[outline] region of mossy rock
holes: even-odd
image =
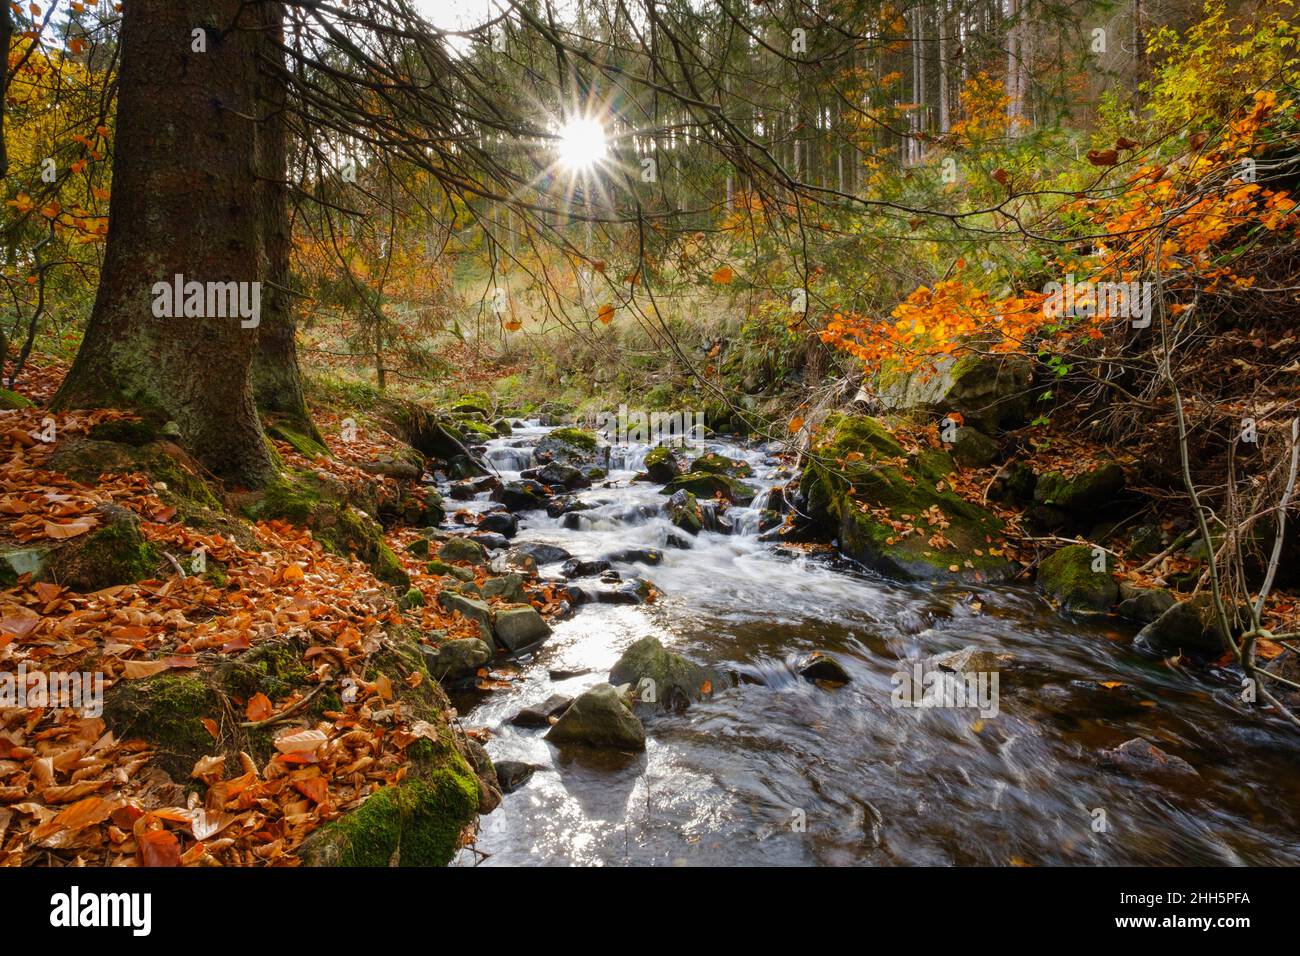
[[[861,454],[867,458],[883,458],[904,457],[906,452],[884,423],[874,417],[836,413],[827,417],[820,428],[818,451],[820,456],[843,460],[853,453]]]
[[[951,458],[939,451],[910,458],[881,422],[868,416],[836,415],[829,418],[821,431],[822,439],[806,463],[800,482],[813,519],[837,538],[842,553],[883,574],[904,579],[993,581],[1008,578],[1012,568],[1006,559],[991,553],[1004,529],[999,519],[991,512],[937,486],[952,469]],[[935,507],[950,524],[941,533],[952,542],[951,548],[930,546],[931,527],[923,515]],[[883,508],[894,521],[910,521],[918,530],[904,535],[870,510]]]
[[[976,468],[984,467],[995,461],[999,453],[998,444],[979,430],[968,426],[961,426],[957,430],[952,449],[953,459],[962,466]]]
[[[560,427],[550,432],[541,439],[536,447],[536,454],[539,459],[548,459],[582,467],[591,467],[606,464],[600,448],[600,441],[597,435],[593,432],[574,427]]]
[[[309,866],[348,867],[434,867],[447,865],[459,850],[461,833],[476,820],[479,804],[479,783],[465,760],[457,754],[442,766],[425,768],[397,785],[384,787],[371,795],[360,807],[312,834],[300,849],[299,858]],[[411,746],[416,748],[425,743],[422,739]]]
[[[1038,479],[1034,492],[1034,501],[1077,513],[1085,513],[1112,504],[1115,496],[1123,489],[1125,482],[1124,472],[1118,463],[1112,461],[1098,464],[1090,470],[1070,478],[1055,472],[1043,474]]]
[[[547,437],[554,441],[573,446],[588,452],[594,451],[597,446],[598,440],[594,433],[574,427],[561,427],[550,432]]]
[[[418,538],[406,546],[406,551],[410,554],[418,558],[425,559],[429,558],[430,548],[430,541],[426,538]]]
[[[645,751],[645,731],[641,722],[633,712],[627,698],[613,686],[607,683],[597,685],[578,696],[545,735],[545,739],[557,745],[575,744],[591,747],[635,751]]]
[[[478,399],[470,398],[460,400],[452,404],[449,410],[453,415],[460,416],[473,417],[486,422],[490,415],[487,403]]]
[[[623,653],[609,674],[609,683],[615,686],[630,685],[637,705],[653,708],[683,709],[694,702],[699,702],[730,685],[724,673],[700,665],[666,650],[657,638],[648,635],[634,643]]]
[[[213,739],[203,722],[204,718],[214,720],[221,727],[236,731],[235,721],[212,680],[203,672],[169,672],[138,680],[123,680],[114,685],[105,696],[103,717],[108,727],[119,740],[142,739],[147,740],[155,751],[154,762],[178,782],[187,781],[196,761],[203,756],[225,751],[222,743]]]
[[[68,540],[57,549],[43,573],[49,579],[77,591],[90,592],[117,585],[133,583],[152,576],[163,559],[159,551],[142,536],[139,520],[132,512],[117,505],[103,504],[94,511],[102,522],[96,530]]]
[[[1044,560],[1039,566],[1037,582],[1038,589],[1068,611],[1098,612],[1107,610],[1115,604],[1119,597],[1119,588],[1113,577],[1114,563],[1112,556],[1103,551],[1098,558],[1091,545],[1077,544],[1060,548]]]
[[[682,471],[682,463],[679,457],[671,448],[659,445],[646,454],[644,461],[645,472],[649,480],[660,483],[665,483],[671,480]]]
[[[671,497],[665,507],[672,525],[693,535],[698,534],[704,527],[704,516],[696,496],[689,491],[682,489],[675,492]]]
[[[458,567],[436,559],[427,562],[425,569],[427,573],[439,576],[452,576],[462,581],[469,582],[475,579],[474,572],[468,568]]]
[[[443,543],[439,551],[439,560],[444,563],[463,562],[478,565],[487,565],[487,552],[481,543],[465,537],[453,537]]]
[[[699,498],[711,499],[720,497],[734,504],[746,505],[753,501],[757,493],[753,488],[738,479],[722,474],[707,472],[689,472],[672,478],[660,492],[671,496],[682,489]]]
[[[367,514],[348,503],[346,495],[335,483],[324,479],[312,472],[290,471],[277,476],[245,510],[252,520],[280,519],[311,530],[314,537],[333,553],[343,556],[354,554],[368,565],[377,578],[405,590],[411,582],[396,556],[384,541],[380,525]]]
[[[513,572],[490,578],[485,581],[481,590],[482,596],[486,598],[498,597],[509,603],[517,604],[526,602],[527,596],[524,587],[524,577],[520,574]]]
[[[245,703],[259,692],[277,703],[296,694],[308,694],[317,686],[309,682],[311,672],[302,659],[308,644],[301,638],[280,637],[260,642],[240,655],[220,660],[215,666],[183,671],[170,671],[140,680],[123,680],[114,685],[105,698],[105,719],[119,739],[143,738],[159,750],[158,763],[178,782],[187,781],[194,763],[202,756],[223,753],[234,759],[242,749],[261,761],[274,754],[273,730],[252,731],[239,727]],[[323,691],[299,716],[316,719],[338,702],[337,696]],[[212,719],[219,729],[215,740],[202,721]]]
[[[258,693],[263,693],[275,703],[289,697],[295,692],[308,693],[315,687],[308,682],[312,671],[303,663],[303,655],[307,648],[306,643],[300,639],[281,637],[260,642],[241,655],[220,663],[213,671],[214,680],[224,695],[236,701],[246,701]]]
[[[749,464],[742,460],[729,458],[717,453],[709,453],[695,459],[691,462],[689,470],[695,472],[706,472],[740,478],[752,476],[752,469]]]
[[[467,436],[472,436],[482,441],[487,441],[498,437],[498,433],[492,426],[481,421],[467,418],[457,419],[457,425]]]
[[[970,352],[956,359],[945,355],[932,367],[904,371],[888,363],[883,367],[878,380],[878,395],[885,408],[900,412],[916,413],[933,418],[955,411],[961,413],[966,422],[989,435],[995,434],[999,425],[1012,426],[1020,424],[1027,417],[1031,403],[1032,367],[1027,358],[1010,355],[986,355]]]
[[[1169,607],[1155,620],[1143,627],[1135,637],[1135,644],[1163,653],[1180,653],[1213,656],[1226,652],[1227,643],[1220,624],[1212,594],[1203,592]],[[1227,610],[1234,634],[1241,632],[1240,620],[1245,617],[1244,610],[1229,605]]]
[[[417,588],[410,588],[399,601],[399,608],[402,610],[408,610],[425,606],[425,595]]]
[[[0,410],[16,410],[36,407],[34,403],[21,394],[6,388],[0,388]]]
[[[1038,478],[1030,465],[1022,461],[1011,461],[1002,466],[989,486],[988,495],[992,500],[1023,505],[1033,502],[1034,492]]]

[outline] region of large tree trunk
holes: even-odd
[[[122,406],[176,422],[184,445],[220,477],[252,487],[265,483],[275,470],[255,409],[249,373],[259,331],[235,317],[196,316],[154,317],[155,286],[182,274],[186,282],[261,282],[259,222],[256,206],[256,58],[259,38],[251,7],[238,0],[132,0],[124,6],[110,228],[96,301],[80,352],[56,400],[56,408]],[[195,51],[193,30],[205,29],[206,52]]]
[[[307,409],[296,348],[296,325],[292,312],[290,261],[291,242],[287,175],[288,135],[286,116],[285,56],[281,48],[284,38],[284,3],[265,3],[258,8],[264,42],[258,66],[257,86],[258,116],[261,120],[258,136],[256,203],[264,255],[262,315],[251,373],[256,405],[261,412],[282,419],[286,424],[316,440],[321,440]]]

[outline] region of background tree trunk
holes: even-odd
[[[238,0],[132,0],[124,6],[110,229],[96,301],[79,354],[54,403],[57,408],[114,406],[130,408],[177,422],[184,445],[220,477],[252,487],[263,485],[275,471],[256,411],[249,375],[258,329],[243,327],[239,318],[192,317],[154,318],[152,286],[181,274],[187,282],[260,282],[261,254],[257,211],[255,92],[259,36],[252,8]],[[206,30],[206,53],[194,50],[193,30]]]
[[[286,61],[281,47],[284,39],[284,4],[267,2],[258,8],[263,41],[256,90],[260,123],[258,135],[256,204],[264,258],[263,273],[262,315],[251,373],[256,406],[262,413],[279,417],[294,429],[320,441],[306,404],[296,348],[296,324],[292,311],[290,260],[291,242],[287,177],[288,133],[286,118],[286,89],[282,74]]]

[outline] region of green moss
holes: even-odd
[[[866,417],[839,415],[830,419],[817,455],[809,459],[800,482],[812,515],[840,540],[841,551],[884,573],[904,577],[948,579],[954,572],[983,579],[1005,575],[1008,565],[1004,558],[989,553],[992,542],[1004,529],[994,514],[937,485],[953,468],[951,460],[943,451],[924,452],[908,461],[903,449],[878,420]],[[905,535],[861,507],[886,510],[894,521],[910,521],[917,530]],[[949,524],[947,528],[932,527],[923,516],[936,507]],[[932,531],[939,531],[953,544],[937,547],[928,543]]]
[[[561,427],[550,432],[547,437],[590,453],[596,449],[598,443],[597,438],[593,433],[574,427]]]
[[[416,557],[421,558],[429,558],[430,542],[428,538],[419,538],[407,545],[406,551]]]
[[[867,416],[834,414],[826,418],[820,433],[830,437],[819,449],[825,457],[840,459],[854,452],[861,453],[867,457],[903,457],[906,453],[884,424],[877,419]]]
[[[295,524],[307,524],[323,502],[319,479],[309,473],[293,472],[280,475],[265,487],[261,501],[248,508],[249,516],[255,520],[266,518],[280,518]]]
[[[435,559],[428,562],[425,567],[427,573],[440,576],[452,576],[464,581],[473,581],[475,577],[473,570],[452,565],[440,560]]]
[[[675,460],[672,452],[667,446],[657,446],[647,453],[644,460],[644,463],[647,469],[663,464],[670,464]]]
[[[456,401],[450,406],[450,410],[453,414],[463,416],[473,416],[486,420],[489,414],[488,410],[491,403],[486,396],[469,396]]]
[[[197,465],[181,463],[185,455],[180,448],[166,441],[154,441],[146,423],[134,421],[109,422],[94,431],[97,437],[60,443],[51,459],[51,464],[54,469],[84,483],[96,483],[102,474],[140,473],[166,488],[159,493],[163,500],[176,507],[186,519],[203,510],[221,511],[221,504],[197,469]],[[103,429],[116,437],[112,440],[98,438]],[[138,444],[140,438],[146,438],[145,444]]]
[[[937,481],[951,475],[956,469],[952,456],[946,452],[938,449],[929,449],[917,454],[914,464],[918,471],[925,477],[933,481]]]
[[[739,480],[726,475],[707,472],[689,472],[674,477],[661,489],[661,493],[670,495],[683,489],[700,498],[710,499],[720,496],[736,504],[748,504],[755,496],[755,491]]]
[[[709,453],[694,460],[689,467],[691,471],[726,475],[734,477],[748,477],[753,471],[748,464],[742,460],[736,459],[731,459],[716,453]]]
[[[1111,607],[1119,598],[1119,589],[1112,576],[1114,565],[1112,556],[1105,552],[1100,553],[1104,570],[1094,570],[1097,558],[1091,545],[1079,544],[1060,548],[1044,560],[1039,567],[1037,584],[1040,590],[1067,609],[1101,611]]]
[[[448,768],[431,772],[424,777],[381,789],[366,800],[357,810],[330,824],[305,848],[307,861],[320,865],[355,867],[388,867],[395,861],[402,866],[421,867],[444,866],[453,858],[458,848],[460,834],[476,815],[478,803],[478,783],[462,760],[463,773]]]
[[[377,542],[375,554],[371,561],[372,570],[380,580],[404,589],[410,585],[410,579],[402,566],[400,561],[388,545],[381,539]]]
[[[156,749],[155,761],[177,781],[187,780],[196,760],[219,747],[202,723],[204,717],[221,721],[224,710],[219,696],[203,675],[194,673],[166,673],[140,680],[118,682],[106,696],[103,719],[119,740],[145,739]]]
[[[489,440],[497,437],[496,429],[487,424],[471,419],[457,419],[457,426],[464,432],[477,436],[481,439],[485,440]]]
[[[439,728],[437,739],[422,738],[412,743],[404,752],[411,768],[408,778],[400,784],[383,788],[372,795],[359,808],[312,835],[300,854],[308,864],[336,866],[388,866],[395,861],[402,866],[443,866],[454,857],[462,831],[475,819],[479,806],[479,780],[454,743],[453,732],[439,713],[447,702],[435,681],[427,681],[435,713],[428,719]],[[422,661],[418,649],[411,652]],[[405,659],[400,645],[398,658]]]
[[[157,549],[142,537],[137,526],[126,522],[114,522],[100,529],[72,547],[76,550],[65,560],[62,554],[55,560],[59,567],[57,577],[79,590],[91,591],[119,584],[132,583],[151,577],[163,559]]]
[[[343,500],[341,490],[332,486],[313,472],[288,471],[278,476],[268,484],[259,498],[246,509],[247,515],[255,520],[277,518],[308,528],[327,549],[342,556],[354,554],[369,565],[373,573],[381,580],[404,589],[409,586],[409,579],[396,556],[383,540],[381,528],[376,522]]]
[[[330,453],[327,447],[313,438],[282,424],[273,424],[267,427],[267,434],[288,444],[301,454],[310,459],[322,456],[329,457]]]
[[[246,700],[260,692],[275,702],[290,696],[297,689],[306,688],[310,672],[301,659],[302,648],[289,640],[277,639],[259,643],[242,655],[220,666],[216,675],[222,691],[229,696]]]
[[[1125,477],[1122,469],[1116,462],[1105,462],[1082,474],[1069,478],[1055,472],[1044,474],[1039,477],[1034,493],[1035,501],[1069,510],[1086,510],[1110,504],[1114,495],[1123,488]]]
[[[399,601],[399,607],[403,610],[408,610],[413,608],[422,607],[426,604],[423,592],[416,588],[410,588]]]
[[[173,504],[182,506],[187,513],[193,509],[223,510],[221,504],[206,481],[182,467],[174,458],[162,453],[152,455],[144,462],[146,473],[157,482],[162,482],[167,488],[162,494],[163,498]]]
[[[0,409],[5,410],[15,410],[35,407],[33,403],[24,396],[14,391],[4,388],[0,388]]]

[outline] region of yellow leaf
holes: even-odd
[[[734,272],[729,266],[723,265],[713,272],[711,278],[714,283],[726,285],[731,283],[734,278]]]
[[[613,320],[615,311],[612,305],[607,303],[601,306],[597,314],[597,319],[607,325]]]
[[[804,426],[804,418],[797,416],[792,418],[789,424],[789,430],[792,432],[797,432]]]

